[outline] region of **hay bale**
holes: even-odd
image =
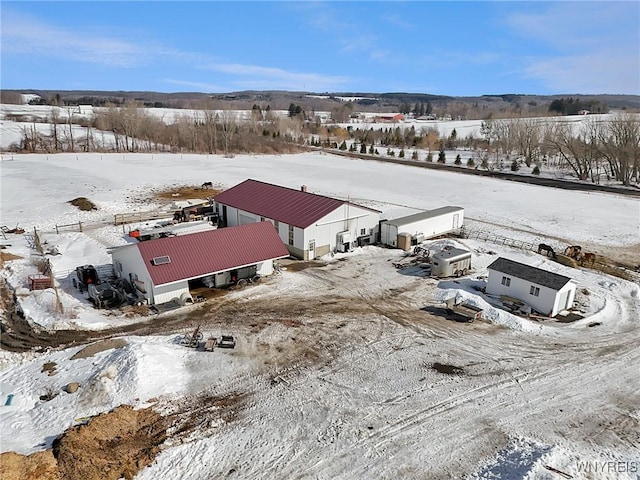
[[[64,387],[64,391],[70,394],[71,394],[75,393],[78,389],[79,387],[79,383],[77,382],[70,382]]]

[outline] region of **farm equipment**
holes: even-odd
[[[419,258],[420,260],[425,262],[429,262],[431,258],[431,254],[429,249],[426,248],[419,245],[416,245],[413,250],[413,254]]]
[[[203,334],[200,331],[200,326],[198,325],[192,333],[185,334],[180,341],[181,344],[192,348],[196,348],[199,346],[200,342],[203,338]]]
[[[76,268],[76,278],[73,278],[72,280],[74,288],[78,288],[81,293],[86,290],[88,290],[88,286],[91,284],[99,284],[99,279],[97,271],[93,265],[84,265]]]
[[[236,341],[233,336],[223,335],[222,335],[216,346],[220,348],[235,348],[236,344]]]
[[[87,286],[87,292],[90,300],[97,309],[106,308],[116,308],[120,306],[125,302],[126,298],[123,292],[120,291],[109,283],[98,283],[100,284],[89,283]]]
[[[463,301],[459,303],[456,303],[456,299],[457,298],[453,297],[445,300],[446,310],[448,314],[452,315],[456,315],[462,318],[467,322],[472,322],[477,319],[482,318],[483,310],[480,308],[467,303]]]

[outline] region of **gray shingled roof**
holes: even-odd
[[[384,221],[384,223],[398,227],[400,227],[419,221],[440,216],[449,213],[457,212],[464,209],[462,207],[452,206],[445,206],[432,210],[420,212],[403,217],[391,220]]]
[[[486,268],[496,271],[540,285],[550,288],[554,290],[559,290],[571,280],[570,278],[515,261],[500,257]]]

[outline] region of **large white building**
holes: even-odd
[[[543,315],[554,317],[560,312],[571,308],[575,298],[577,285],[570,278],[515,261],[500,257],[488,266],[488,275],[486,293],[494,295],[504,295],[515,298],[524,302]]]
[[[334,251],[346,251],[353,247],[360,246],[375,242],[380,216],[379,211],[349,202],[307,192],[304,186],[300,189],[293,189],[249,179],[215,196],[216,210],[225,226],[233,226],[268,220],[272,223],[291,255],[304,260],[311,260]]]
[[[230,228],[218,229],[179,236],[156,239],[115,248],[111,252],[115,273],[121,278],[129,281],[138,294],[146,299],[149,304],[160,304],[176,300],[181,301],[190,298],[190,289],[206,286],[210,288],[230,285],[241,279],[268,275],[273,272],[273,260],[288,257],[289,253],[269,222],[263,222]]]
[[[419,243],[425,240],[456,231],[463,226],[464,218],[464,210],[462,207],[450,206],[446,206],[437,209],[418,213],[403,217],[391,220],[385,220],[380,223],[381,243],[394,247],[398,247],[398,234],[410,234],[415,241]]]

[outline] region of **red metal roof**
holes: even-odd
[[[141,242],[137,246],[153,281],[156,286],[186,279],[195,278],[272,259],[288,257],[289,253],[272,224],[266,221],[251,224]],[[153,258],[169,256],[171,262],[158,265],[152,263]]]
[[[337,208],[348,202],[320,195],[249,179],[221,193],[214,197],[216,202],[243,210],[266,218],[271,219],[301,228],[306,228]],[[370,210],[375,211],[366,207],[360,207]]]

